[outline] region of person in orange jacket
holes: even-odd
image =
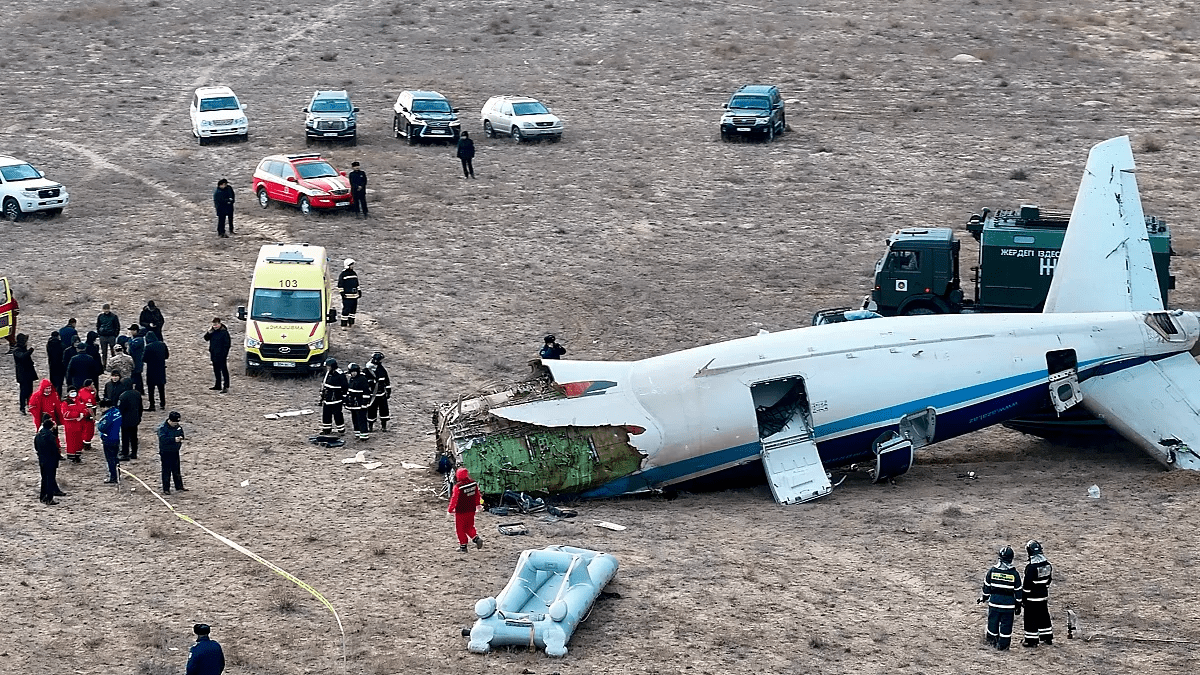
[[[78,391],[71,388],[68,392],[66,400],[62,402],[60,407],[65,435],[66,455],[71,462],[81,463],[81,454],[83,446],[84,420],[88,413],[87,407],[78,400]]]
[[[61,402],[56,390],[49,379],[43,379],[38,388],[31,397],[27,407],[37,429],[41,429],[41,417],[43,413],[50,415],[55,427],[61,426],[63,420],[60,407]]]
[[[468,470],[464,467],[460,467],[456,473],[456,481],[453,487],[448,509],[448,513],[454,513],[456,532],[458,540],[460,553],[466,553],[468,537],[474,542],[477,549],[482,549],[483,541],[475,529],[475,514],[482,504],[482,498],[478,484],[470,478]]]
[[[96,427],[95,420],[98,400],[93,382],[90,378],[78,392],[77,401],[87,407],[87,413],[84,418],[82,440],[83,448],[89,452],[92,448],[91,443],[95,435]]]

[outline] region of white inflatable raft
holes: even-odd
[[[567,653],[566,645],[578,624],[585,618],[604,587],[616,573],[619,563],[613,555],[566,546],[550,546],[540,550],[533,549],[522,552],[513,576],[497,596],[479,600],[475,605],[477,620],[470,631],[469,652],[486,653],[494,646],[513,645],[543,648],[548,656],[562,657]]]

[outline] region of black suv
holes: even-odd
[[[759,136],[769,141],[786,130],[786,120],[783,100],[777,87],[768,85],[745,85],[735,92],[724,106],[725,110],[720,123],[721,138],[725,141],[737,136]]]
[[[347,92],[343,90],[333,91],[325,91],[317,90],[303,111],[306,115],[305,122],[306,147],[314,140],[346,140],[351,145],[357,145],[357,114],[360,108],[354,107]]]
[[[394,106],[394,116],[393,131],[396,138],[406,137],[411,145],[421,140],[439,139],[457,142],[460,132],[460,124],[457,108],[453,108],[444,95],[434,91],[419,91],[407,90],[400,93]]]

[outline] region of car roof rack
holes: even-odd
[[[303,159],[321,158],[320,153],[305,153],[301,154],[285,155],[288,160]]]

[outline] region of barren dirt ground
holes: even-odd
[[[853,478],[820,503],[778,508],[765,488],[580,504],[576,522],[527,520],[529,537],[501,538],[492,515],[479,517],[486,548],[458,555],[433,472],[401,463],[429,464],[434,448],[429,416],[436,403],[522,373],[545,332],[555,332],[577,359],[628,359],[807,323],[814,309],[858,302],[887,232],[905,225],[961,225],[973,210],[1028,203],[1069,209],[1089,146],[1119,133],[1133,136],[1145,210],[1167,218],[1174,231],[1175,306],[1200,306],[1196,196],[1198,20],[1191,2],[1074,0],[720,2],[540,0],[534,3],[333,1],[281,9],[263,1],[10,2],[0,13],[0,152],[26,158],[69,187],[73,204],[61,218],[3,225],[0,273],[14,280],[23,311],[20,324],[38,346],[71,315],[87,326],[107,301],[127,324],[150,297],[167,313],[170,408],[181,410],[190,441],[182,467],[190,492],[170,497],[176,509],[309,581],[339,610],[346,628],[346,673],[752,673],[1197,672],[1194,645],[1117,638],[1200,640],[1194,518],[1200,487],[1197,475],[1167,472],[1126,445],[1061,447],[1000,429],[935,446],[893,487]],[[234,673],[342,673],[340,636],[330,613],[304,592],[173,515],[139,486],[131,495],[108,489],[99,451],[58,472],[67,496],[57,508],[39,505],[30,418],[18,415],[15,383],[0,393],[4,486],[0,500],[0,672],[182,673],[193,621],[210,622]],[[244,335],[236,318],[260,244],[304,240],[357,259],[365,289],[359,326],[334,338],[342,363],[384,350],[395,384],[393,431],[334,451],[308,445],[314,417],[267,422],[263,413],[314,405],[317,381],[245,377],[235,347],[231,393],[211,393],[203,332],[212,314],[225,316],[237,344]],[[559,661],[521,650],[469,655],[458,629],[471,624],[473,602],[502,588],[521,549],[556,543],[608,550],[620,558],[614,598],[600,601]],[[359,148],[318,148],[342,169],[358,158],[372,177],[371,221],[257,207],[248,188],[254,164],[266,154],[303,150],[301,109],[314,88],[348,88],[364,113]],[[462,181],[451,147],[409,145],[390,136],[391,104],[403,88],[437,88],[461,108],[465,128],[481,133],[477,111],[491,94],[522,93],[544,99],[568,124],[562,143],[522,145],[477,134],[477,181]],[[1059,639],[1053,648],[997,654],[981,644],[985,613],[972,602],[996,548],[1040,538],[1057,569],[1051,604]],[[791,131],[772,144],[719,142],[716,121],[728,92],[747,82],[776,83],[785,94]],[[249,106],[251,142],[199,147],[186,129],[190,91],[203,84],[230,84]],[[216,239],[209,194],[222,175],[238,189],[236,236]],[[142,426],[143,452],[129,468],[158,489],[152,414]],[[1064,608],[1076,608],[1092,640],[1065,640]],[[384,466],[373,471],[340,462],[362,446]],[[627,525],[623,533],[593,527],[596,519]]]

